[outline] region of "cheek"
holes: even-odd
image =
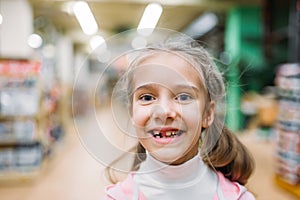
[[[143,128],[146,124],[150,117],[150,111],[149,109],[139,105],[133,104],[132,111],[132,121],[135,128]]]
[[[195,129],[199,129],[200,126],[201,128],[202,121],[202,117],[200,111],[199,113],[193,110],[191,110],[189,111],[183,112],[183,115],[185,119],[185,122],[189,124],[189,126],[194,128]]]
[[[191,130],[196,131],[201,131],[202,125],[202,114],[203,112],[201,108],[199,108],[199,105],[195,105],[193,106],[189,106],[185,108],[182,109],[182,115],[181,115],[187,125]]]

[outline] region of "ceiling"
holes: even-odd
[[[88,3],[96,19],[96,21],[99,27],[99,34],[105,37],[128,29],[136,28],[147,4],[154,1],[144,0],[87,0]],[[163,7],[163,12],[157,26],[174,30],[181,31],[185,28],[196,18],[204,12],[211,11],[219,13],[223,13],[234,5],[241,4],[245,4],[250,5],[255,4],[259,4],[261,0],[163,0],[155,2],[160,2]],[[74,38],[74,40],[79,42],[85,40],[86,37],[82,32],[78,23],[74,15],[68,11],[68,5],[75,1],[53,0],[28,0],[32,6],[35,19],[41,18],[45,19],[60,31]]]

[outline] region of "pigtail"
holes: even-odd
[[[144,147],[142,146],[140,142],[139,142],[136,147],[136,152],[133,164],[132,169],[133,170],[135,171],[139,169],[140,165],[146,158],[146,151]]]
[[[246,185],[248,179],[252,173],[254,169],[254,162],[252,157],[245,146],[241,143],[237,137],[224,126],[222,130],[221,134],[218,135],[218,139],[216,141],[216,134],[210,134],[208,130],[203,137],[201,149],[201,154],[203,161],[207,164],[214,170],[219,171],[227,178],[232,181],[236,181],[243,185]],[[214,124],[209,128],[213,128]],[[217,121],[213,123],[218,123]]]

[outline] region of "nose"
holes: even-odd
[[[153,119],[163,121],[161,122],[165,123],[169,120],[174,120],[177,115],[176,107],[172,101],[165,99],[161,99],[161,100],[157,102],[157,104],[153,107],[152,111],[152,115]]]

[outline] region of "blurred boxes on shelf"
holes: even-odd
[[[276,161],[277,159],[276,169],[277,177],[281,179],[278,182],[279,184],[295,193],[300,192],[300,121],[300,64],[294,63],[290,64],[284,64],[279,66],[276,77],[275,81],[277,88],[277,96],[279,103],[279,108],[277,122],[275,126],[277,136],[276,143]]]

